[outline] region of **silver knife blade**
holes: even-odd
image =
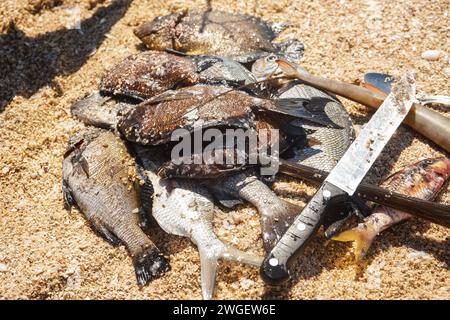
[[[261,266],[261,275],[265,282],[272,284],[278,284],[288,279],[289,275],[288,264],[299,254],[306,244],[317,231],[320,226],[327,211],[337,207],[348,199],[348,195],[352,195],[386,144],[408,113],[415,100],[415,87],[412,73],[408,73],[394,85],[392,91],[355,140],[315,194],[273,248],[266,256]]]
[[[415,99],[415,88],[413,75],[408,73],[394,85],[391,92],[354,141],[344,155],[338,162],[325,181],[329,182],[352,195],[387,143],[410,110]]]

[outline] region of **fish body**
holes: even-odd
[[[144,285],[151,280],[159,277],[169,270],[169,264],[157,247],[140,228],[138,213],[140,205],[138,195],[129,177],[129,168],[134,166],[134,162],[129,155],[123,142],[111,132],[95,128],[90,128],[78,133],[71,138],[63,163],[63,189],[66,206],[76,204],[86,217],[94,229],[102,235],[112,244],[124,243],[132,257],[138,284]]]
[[[221,86],[208,86],[198,85],[164,93],[167,97],[161,98],[159,103],[152,100],[145,101],[127,114],[120,120],[118,127],[121,133],[130,141],[146,145],[156,145],[169,142],[174,129],[185,129],[190,132],[199,127],[205,128],[222,125],[230,127],[250,128],[253,121],[252,106],[254,106],[254,98],[242,92],[236,91],[214,99],[214,97],[227,91],[228,88]]]
[[[297,140],[305,138],[304,131],[296,127],[290,128],[287,134],[282,128],[290,123],[292,117],[275,113],[270,115],[266,112],[257,112],[255,115],[254,124],[255,128],[251,128],[247,131],[249,144],[257,146],[255,149],[248,146],[244,146],[238,142],[232,145],[227,142],[232,141],[233,137],[229,136],[222,130],[215,141],[221,140],[223,144],[223,149],[216,148],[212,157],[208,157],[209,154],[203,152],[197,153],[193,152],[189,155],[171,159],[165,163],[160,167],[159,174],[162,178],[175,178],[214,179],[229,175],[246,169],[246,168],[258,165],[258,155],[264,155],[275,156],[281,154],[295,144]],[[232,158],[233,162],[225,161]],[[204,147],[208,147],[207,142]],[[218,162],[216,159],[223,160]],[[271,165],[266,163],[263,165]]]
[[[313,122],[317,120],[321,123],[322,119],[311,114],[305,109],[306,99],[279,99],[275,101],[254,97],[242,91],[232,90],[224,86],[201,85],[171,90],[141,103],[137,107],[130,111],[119,121],[118,130],[130,141],[145,145],[156,145],[168,142],[175,129],[184,129],[191,133],[198,128],[222,127],[248,129],[255,127],[255,112],[265,112],[309,119]]]
[[[99,85],[99,89],[103,94],[125,96],[143,100],[147,99],[171,89],[194,85],[200,83],[218,84],[234,86],[248,85],[255,82],[253,75],[239,63],[229,59],[209,56],[186,56],[174,54],[162,51],[146,51],[128,57],[114,67],[102,77]]]
[[[291,224],[297,215],[301,212],[302,208],[296,205],[279,198],[265,183],[260,180],[254,170],[249,169],[244,172],[228,176],[208,184],[214,195],[220,199],[223,195],[232,197],[235,199],[242,199],[247,201],[256,207],[261,216],[261,225],[262,237],[265,250],[269,252]]]
[[[330,125],[324,125],[304,119],[299,118],[294,120],[291,125],[302,128],[307,135],[306,145],[302,144],[293,148],[293,155],[288,159],[299,163],[316,168],[321,170],[330,172],[351,144],[355,137],[355,134],[352,121],[348,113],[338,99],[316,88],[295,81],[289,83],[276,92],[274,96],[279,99],[294,98],[305,98],[310,100],[307,106],[308,111],[315,116],[327,118],[331,121]]]
[[[387,178],[381,186],[401,194],[426,200],[433,200],[439,192],[449,177],[450,171],[450,159],[443,157],[442,158],[428,159],[418,162],[401,170]],[[342,241],[354,241],[356,245],[354,250],[357,261],[365,257],[376,236],[385,230],[412,217],[406,212],[378,205],[373,208],[372,214],[356,227],[352,229],[345,231],[332,238],[333,240]]]
[[[187,11],[175,13],[160,17],[146,23],[135,29],[135,34],[149,49],[156,50],[172,49],[190,54],[204,54],[221,56],[243,62],[251,60],[277,50],[276,46],[271,42],[277,35],[268,24],[256,17],[213,10],[210,11]]]
[[[155,148],[146,148],[135,145],[135,153],[154,189],[152,212],[153,216],[159,225],[168,233],[189,238],[197,247],[200,253],[201,269],[201,282],[203,299],[211,299],[213,295],[218,262],[219,259],[231,260],[247,264],[259,266],[262,258],[236,249],[220,241],[213,231],[213,220],[215,207],[211,195],[207,189],[195,181],[178,179],[161,179],[156,172],[163,159],[155,152]]]

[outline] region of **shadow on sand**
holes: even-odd
[[[0,36],[0,112],[2,112],[11,99],[18,95],[29,98],[41,88],[47,85],[55,86],[54,78],[60,75],[68,75],[77,71],[87,60],[92,53],[101,45],[107,34],[114,24],[124,16],[132,0],[116,0],[111,5],[98,8],[92,16],[80,23],[81,31],[77,29],[61,29],[43,34],[33,38],[27,37],[14,23],[10,24],[6,33]]]

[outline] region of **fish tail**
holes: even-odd
[[[366,255],[377,233],[370,231],[372,230],[368,228],[364,228],[356,227],[349,230],[343,232],[337,235],[332,237],[332,240],[344,242],[348,242],[353,241],[355,242],[354,251],[356,261],[361,261]]]
[[[211,300],[213,296],[215,287],[216,273],[217,275],[218,259],[219,257],[215,255],[211,255],[207,250],[199,250],[200,254],[201,270],[201,282],[202,296],[204,300]]]
[[[208,300],[212,299],[214,292],[216,278],[219,259],[223,259],[258,266],[262,264],[262,257],[245,252],[225,244],[221,243],[221,247],[199,249],[201,265],[201,283],[203,299]]]
[[[224,245],[224,247],[223,251],[219,253],[219,257],[225,259],[225,260],[234,261],[242,263],[256,266],[260,266],[262,262],[263,258],[257,255],[245,252],[233,247],[228,245]]]
[[[264,248],[268,253],[272,249],[294,220],[302,210],[302,208],[298,206],[288,202],[280,199],[280,203],[276,206],[264,207],[261,213],[261,220],[262,236]]]
[[[167,260],[163,255],[157,248],[153,246],[154,247],[148,247],[139,253],[133,256],[133,265],[134,265],[137,282],[139,286],[143,286],[152,280],[161,277],[162,275],[170,270],[170,266]]]

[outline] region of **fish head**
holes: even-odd
[[[430,189],[434,192],[438,192],[448,179],[450,172],[450,159],[443,157],[439,157],[441,158],[427,159],[422,161],[419,165],[425,171],[424,179],[423,183],[427,183]]]
[[[134,30],[134,34],[144,43],[150,48],[156,50],[164,50],[167,48],[173,48],[173,41],[177,25],[182,18],[186,13],[181,12],[159,17],[149,22],[145,23]]]
[[[267,56],[259,59],[254,62],[251,69],[252,73],[255,77],[257,81],[261,81],[275,76],[281,71],[277,62],[278,58],[277,54],[271,54]]]
[[[440,176],[445,180],[447,179],[450,173],[450,159],[445,157],[441,157],[443,158],[440,158],[425,160],[427,162],[426,165],[427,165],[426,170],[434,174],[435,175]]]

